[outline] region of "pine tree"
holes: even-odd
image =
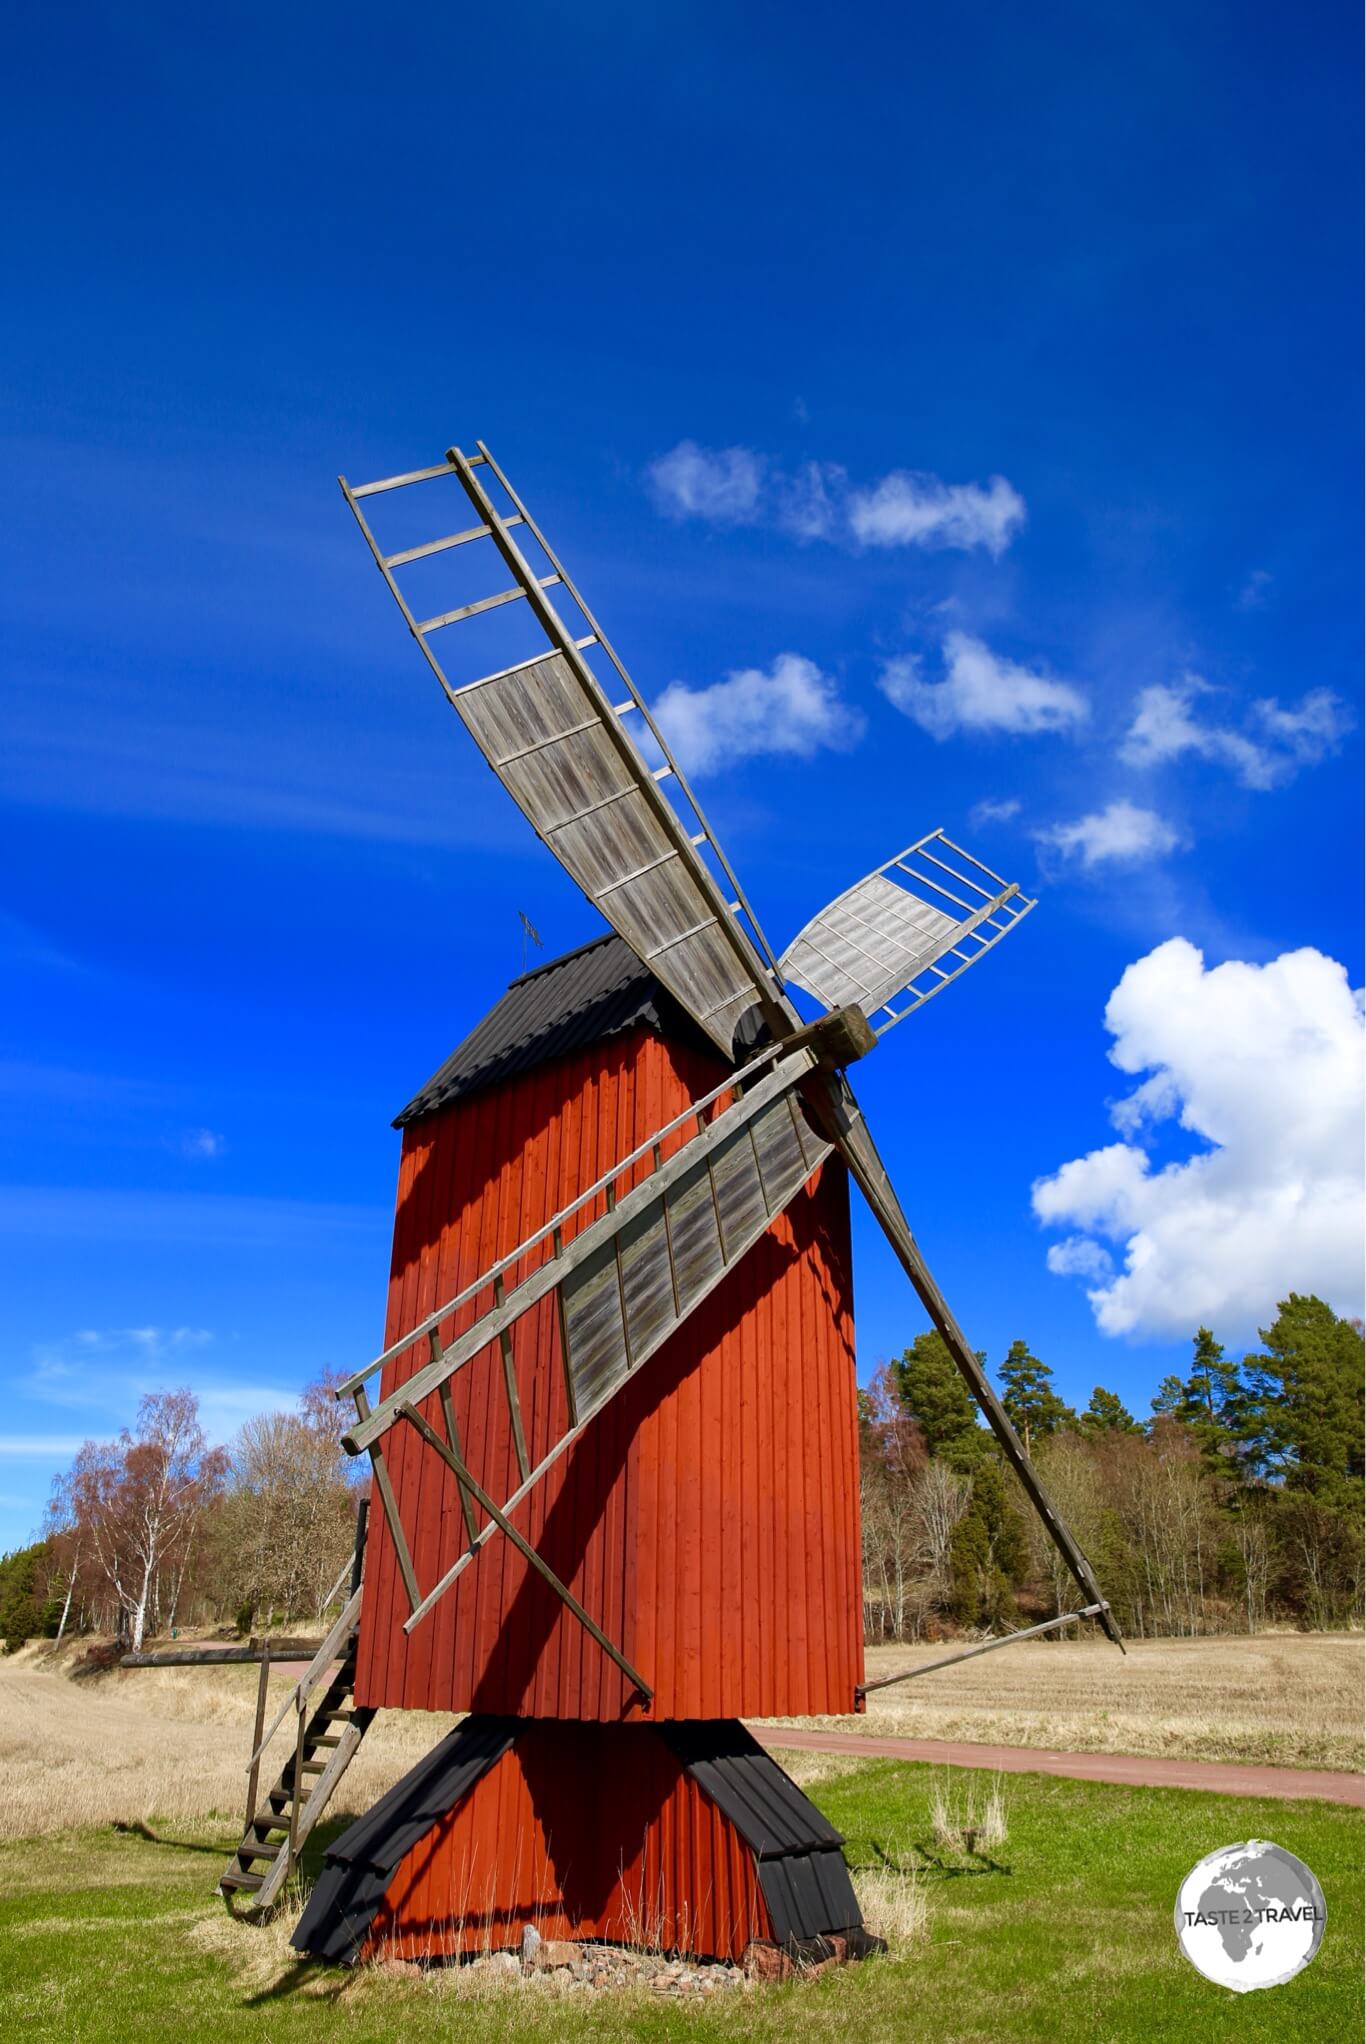
[[[1210,1329],[1201,1326],[1194,1337],[1191,1373],[1182,1386],[1181,1396],[1172,1411],[1175,1418],[1193,1429],[1207,1463],[1227,1474],[1235,1473],[1241,1452],[1245,1450],[1249,1419],[1247,1398],[1239,1364],[1228,1359]]]
[[[919,1423],[929,1455],[945,1457],[958,1467],[970,1467],[986,1445],[987,1436],[977,1424],[976,1407],[944,1341],[938,1333],[931,1331],[920,1334],[892,1368],[905,1412]]]
[[[1079,1421],[1080,1429],[1089,1435],[1107,1434],[1134,1434],[1142,1431],[1138,1423],[1124,1406],[1118,1395],[1100,1386],[1095,1386],[1089,1402]]]
[[[1151,1409],[1155,1417],[1173,1416],[1185,1397],[1184,1381],[1174,1373],[1162,1377],[1157,1393],[1151,1401]]]
[[[954,1531],[951,1543],[951,1609],[960,1622],[972,1625],[990,1624],[1015,1617],[1014,1588],[1028,1571],[1029,1559],[1024,1524],[1009,1502],[1001,1469],[994,1456],[984,1456],[974,1472],[969,1507]]]
[[[1001,1402],[1024,1442],[1026,1453],[1032,1453],[1032,1442],[1051,1435],[1076,1417],[1052,1389],[1050,1367],[1031,1354],[1023,1339],[1012,1343],[998,1374],[1001,1386]]]
[[[1359,1325],[1338,1317],[1322,1299],[1293,1293],[1279,1305],[1276,1321],[1260,1333],[1266,1353],[1245,1358],[1249,1408],[1247,1426],[1254,1454],[1263,1473],[1281,1476],[1288,1490],[1309,1492],[1327,1506],[1351,1511],[1358,1507],[1366,1458],[1363,1453],[1363,1339]]]

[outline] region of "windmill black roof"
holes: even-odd
[[[516,978],[492,1008],[397,1116],[393,1125],[401,1128],[470,1094],[641,1024],[672,1038],[682,1037],[706,1049],[714,1048],[620,937],[610,933]]]

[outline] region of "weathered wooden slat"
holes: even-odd
[[[661,1204],[625,1226],[617,1240],[632,1364],[651,1352],[677,1321],[665,1206]]]
[[[482,523],[454,534],[399,551],[384,557],[384,566],[391,570],[489,536],[489,528]],[[510,526],[524,522],[515,516],[507,521]]]

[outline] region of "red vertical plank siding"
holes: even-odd
[[[734,1960],[751,1939],[771,1936],[771,1922],[760,1891],[752,1851],[648,1727],[619,1732],[607,1727],[542,1723],[525,1727],[511,1751],[399,1862],[368,1936],[363,1956],[420,1960],[518,1945],[528,1923],[549,1939],[599,1939]]]
[[[847,1179],[832,1159],[709,1298],[613,1400],[520,1509],[517,1523],[655,1690],[655,1718],[851,1711],[863,1668],[859,1599],[858,1473]],[[721,1076],[713,1062],[640,1028],[460,1101],[404,1131],[386,1337],[390,1342],[474,1278]],[[362,1704],[617,1721],[643,1715],[624,1678],[509,1542],[497,1535],[411,1636],[401,1630],[408,1610],[383,1517],[377,1513],[365,1578],[357,1688]],[[441,1462],[401,1423],[385,1437],[394,1488],[424,1594],[465,1545],[456,1482]],[[496,1344],[455,1376],[453,1404],[474,1475],[498,1498],[515,1487],[515,1458]],[[564,1431],[567,1407],[553,1302],[545,1301],[512,1330],[519,1393],[532,1461]],[[386,1395],[428,1359],[422,1342],[392,1365],[380,1387]],[[487,1293],[442,1324],[447,1342],[492,1303]],[[440,1430],[440,1403],[432,1396],[423,1409]]]

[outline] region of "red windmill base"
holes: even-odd
[[[415,1426],[386,1434],[386,1473],[411,1560],[377,1514],[365,1567],[355,1682],[356,1705],[472,1713],[332,1848],[294,1942],[319,1957],[442,1957],[519,1945],[529,1924],[545,1937],[642,1943],[700,1956],[735,1959],[756,1939],[824,1956],[871,1950],[835,1831],[737,1720],[856,1710],[863,1676],[857,1442],[847,1187],[843,1163],[827,1157],[757,1243],[591,1419],[513,1514],[534,1556],[495,1538],[409,1631],[412,1583],[438,1584],[467,1551],[484,1514]],[[519,980],[398,1119],[404,1130],[386,1340],[392,1345],[727,1075],[716,1053],[619,939],[610,936]],[[510,1497],[572,1425],[555,1303],[550,1297],[451,1379],[442,1403],[447,1434],[485,1499]],[[385,1367],[384,1398],[427,1360],[420,1343]],[[474,1300],[440,1330],[447,1344],[474,1320]]]

